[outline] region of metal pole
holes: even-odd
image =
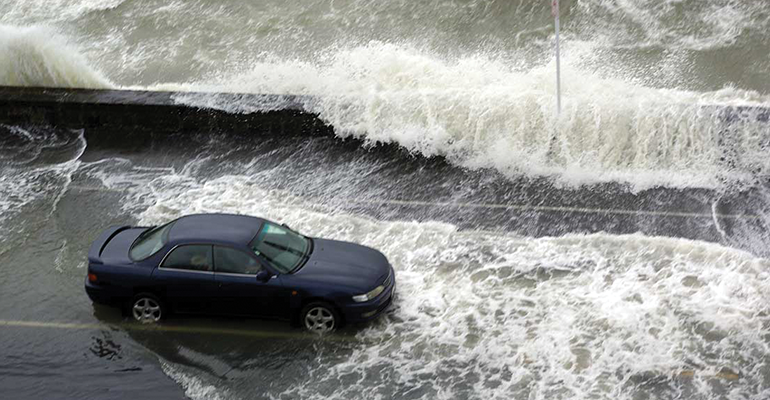
[[[559,37],[560,24],[559,17],[559,0],[552,0],[552,14],[554,18],[555,22],[556,56],[556,79],[557,101],[557,116],[560,114],[561,106],[560,74],[560,60]]]

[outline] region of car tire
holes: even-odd
[[[163,302],[156,296],[150,293],[141,293],[134,296],[134,297],[129,305],[128,310],[129,315],[136,321],[145,324],[149,324],[156,323],[166,316],[167,311]]]
[[[303,328],[310,332],[321,334],[329,333],[342,326],[342,321],[335,307],[325,302],[313,302],[303,307],[300,316],[300,323]]]

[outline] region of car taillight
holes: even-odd
[[[92,273],[88,273],[88,280],[91,282],[95,282],[97,281],[97,277],[96,275]]]

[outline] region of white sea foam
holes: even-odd
[[[768,174],[768,123],[759,121],[755,111],[745,112],[742,118],[726,121],[724,111],[738,106],[756,110],[770,108],[768,95],[729,87],[716,91],[702,92],[652,87],[622,77],[625,71],[611,72],[612,66],[602,65],[601,73],[590,70],[597,61],[590,55],[605,44],[601,39],[585,42],[573,39],[565,44],[563,58],[563,110],[558,117],[555,109],[554,64],[512,66],[509,55],[503,59],[481,53],[450,58],[408,45],[377,42],[351,47],[339,46],[302,59],[287,59],[264,54],[260,62],[221,71],[217,79],[198,78],[192,83],[158,83],[148,87],[131,86],[136,89],[299,95],[313,96],[303,105],[333,126],[339,137],[361,137],[367,144],[394,143],[424,157],[443,156],[455,164],[472,168],[492,168],[510,176],[550,177],[560,184],[572,186],[605,182],[621,182],[636,190],[657,186],[719,188],[726,183],[749,182]],[[91,66],[72,43],[51,28],[0,26],[0,84],[31,86],[115,87],[106,77]],[[289,103],[258,96],[227,97],[180,93],[174,99],[183,104],[242,113],[279,109]],[[610,14],[624,13],[657,22],[657,14],[650,16],[628,4],[617,6],[590,2]],[[156,57],[142,49],[127,59]],[[753,21],[752,13],[742,11],[735,14]]]
[[[19,27],[0,25],[0,85],[19,86],[67,87],[88,88],[108,88],[113,86],[108,79],[98,71],[89,65],[88,61],[80,54],[76,46],[68,41],[65,37],[51,28],[40,26]]]
[[[193,400],[222,400],[230,398],[220,389],[218,389],[214,386],[206,383],[198,377],[191,373],[183,371],[181,366],[173,365],[161,360],[161,366],[164,373],[170,377],[180,385],[184,390],[186,396]]]
[[[111,10],[115,8],[124,2],[124,0],[22,0],[16,1],[10,0],[6,13],[1,19],[7,21],[25,21],[30,20],[34,21],[43,20],[72,20],[91,12]]]
[[[398,298],[394,311],[360,332],[353,342],[333,351],[348,357],[327,357],[320,353],[306,380],[281,393],[270,393],[275,398],[347,399],[352,398],[528,398],[532,399],[672,397],[679,395],[706,398],[720,397],[723,380],[739,375],[729,390],[755,400],[769,394],[763,383],[770,372],[764,360],[770,350],[766,341],[770,293],[770,263],[745,252],[704,242],[639,235],[568,235],[558,238],[531,238],[485,232],[462,232],[451,224],[377,221],[341,213],[330,214],[286,193],[264,190],[259,177],[234,175],[210,179],[198,177],[193,166],[185,172],[154,175],[135,187],[126,202],[141,204],[134,209],[142,224],[158,224],[187,213],[228,212],[258,215],[282,222],[310,235],[353,241],[381,249],[397,270]]]
[[[520,71],[480,55],[449,62],[403,46],[378,43],[337,52],[320,64],[297,61],[268,61],[254,66],[251,72],[211,84],[179,86],[175,89],[306,95],[315,96],[304,105],[334,127],[338,136],[363,138],[367,143],[395,143],[427,157],[441,155],[460,165],[475,168],[494,168],[508,175],[549,176],[566,185],[614,181],[631,184],[636,190],[653,186],[690,187],[716,187],[726,181],[742,181],[767,173],[770,160],[763,142],[768,137],[768,126],[749,111],[744,118],[727,122],[722,115],[730,107],[770,108],[770,98],[759,93],[728,88],[708,93],[650,88],[618,79],[600,77],[566,62],[563,66],[563,110],[558,117],[555,108],[555,84],[552,64]],[[276,108],[272,105],[235,100],[227,103],[216,97],[178,96],[177,101],[199,107],[211,107],[233,112],[245,112]]]
[[[18,137],[21,144],[11,146],[0,142],[0,228],[5,228],[3,222],[19,213],[24,207],[40,199],[51,199],[50,213],[55,212],[59,201],[67,190],[73,175],[80,165],[79,157],[85,152],[86,142],[82,132],[64,132],[61,136],[41,128],[30,131],[20,128],[0,125],[0,133]],[[0,229],[0,242],[12,234],[5,229]]]

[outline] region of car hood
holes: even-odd
[[[380,251],[364,246],[347,242],[323,239],[314,239],[314,248],[307,262],[300,270],[295,273],[297,277],[346,286],[364,293],[372,289],[384,280],[388,273],[390,268],[388,260]]]

